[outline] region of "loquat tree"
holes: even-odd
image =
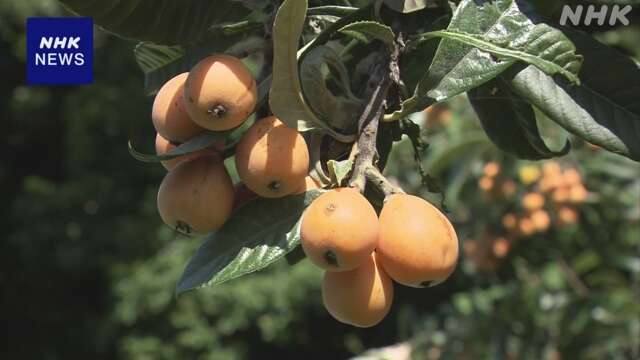
[[[190,260],[175,290],[178,294],[197,288],[214,286],[264,268],[301,247],[306,255],[326,272],[322,288],[325,307],[337,320],[363,328],[379,323],[390,310],[394,290],[392,281],[412,287],[434,286],[446,280],[458,265],[459,239],[443,207],[407,193],[383,174],[393,145],[405,135],[413,145],[416,173],[427,192],[443,193],[420,161],[428,144],[409,116],[465,93],[489,139],[503,152],[522,159],[541,160],[564,156],[572,149],[570,140],[556,150],[543,139],[537,121],[543,117],[592,144],[639,162],[640,158],[640,107],[635,92],[625,90],[640,86],[640,69],[632,59],[601,43],[587,33],[556,24],[541,1],[513,0],[388,0],[344,2],[295,0],[273,1],[250,0],[162,2],[162,7],[149,0],[112,0],[100,1],[61,0],[72,12],[93,17],[98,25],[121,36],[141,40],[133,52],[145,76],[145,93],[156,96],[151,114],[157,133],[155,155],[141,154],[130,144],[130,153],[140,161],[162,162],[169,171],[159,188],[158,209],[165,223],[183,233],[206,233],[203,243]],[[490,246],[495,258],[506,254],[513,239],[546,231],[552,220],[544,204],[558,204],[552,219],[562,226],[576,222],[575,205],[589,196],[577,173],[552,167],[543,169],[543,179],[536,169],[522,170],[520,178],[536,187],[523,197],[517,212],[501,220],[510,237],[496,238]],[[500,165],[488,163],[477,183],[490,199],[515,191],[515,184],[500,179]],[[238,174],[235,191],[229,172]],[[597,70],[607,62],[611,73]]]

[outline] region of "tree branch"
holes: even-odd
[[[395,186],[382,174],[378,168],[372,165],[372,166],[367,167],[365,174],[367,180],[372,183],[384,193],[385,198],[390,196],[394,194],[402,194],[405,192],[399,187]]]
[[[372,166],[377,155],[376,142],[379,120],[384,114],[387,93],[391,84],[391,80],[389,68],[390,59],[386,54],[383,62],[375,67],[372,75],[368,82],[367,86],[370,91],[369,100],[365,106],[358,121],[358,138],[356,142],[355,164],[352,176],[349,185],[358,189],[359,191],[364,192],[366,184],[366,172],[368,167]]]

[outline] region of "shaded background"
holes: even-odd
[[[0,1],[0,118],[3,122],[0,171],[3,207],[0,253],[1,320],[5,330],[0,354],[6,359],[184,359],[284,358],[337,359],[355,356],[369,349],[400,344],[412,350],[414,358],[635,359],[640,355],[640,252],[639,165],[575,140],[572,154],[558,161],[564,169],[578,169],[590,194],[587,202],[571,205],[578,215],[577,223],[558,225],[559,204],[548,203],[545,208],[552,218],[551,229],[525,236],[509,234],[501,223],[505,214],[524,214],[519,199],[538,185],[524,181],[522,169],[539,166],[504,156],[488,142],[463,96],[434,112],[415,117],[432,145],[422,162],[447,190],[447,205],[461,241],[461,263],[453,278],[436,288],[420,290],[397,287],[393,312],[377,327],[363,331],[335,322],[322,307],[319,286],[322,274],[306,261],[292,267],[281,261],[268,270],[213,288],[174,297],[173,288],[187,260],[201,239],[178,236],[162,224],[155,207],[156,189],[166,171],[158,164],[137,163],[127,152],[127,139],[147,139],[137,146],[151,150],[154,133],[150,118],[151,99],[143,96],[143,78],[133,59],[133,43],[96,30],[93,85],[72,87],[25,87],[25,17],[65,15],[53,0]],[[387,172],[407,190],[439,202],[441,197],[428,194],[420,184],[410,144],[403,142],[393,151]],[[640,31],[634,27],[601,34],[599,38],[638,58]],[[479,186],[487,162],[498,162],[501,170],[492,189],[483,192]],[[567,134],[541,120],[546,135],[559,146]],[[515,191],[503,193],[498,186],[511,181]],[[507,239],[506,253],[495,245],[499,239]]]

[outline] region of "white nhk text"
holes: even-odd
[[[83,66],[85,62],[84,54],[80,52],[54,52],[43,51],[35,53],[35,62],[36,66]],[[53,50],[57,49],[66,50],[80,49],[79,44],[82,38],[78,37],[51,37],[41,37],[39,44],[39,49],[43,50],[44,49]]]

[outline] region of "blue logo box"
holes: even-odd
[[[93,19],[86,17],[53,18],[32,17],[27,19],[27,84],[32,85],[43,84],[47,85],[58,84],[89,84],[93,82]]]

